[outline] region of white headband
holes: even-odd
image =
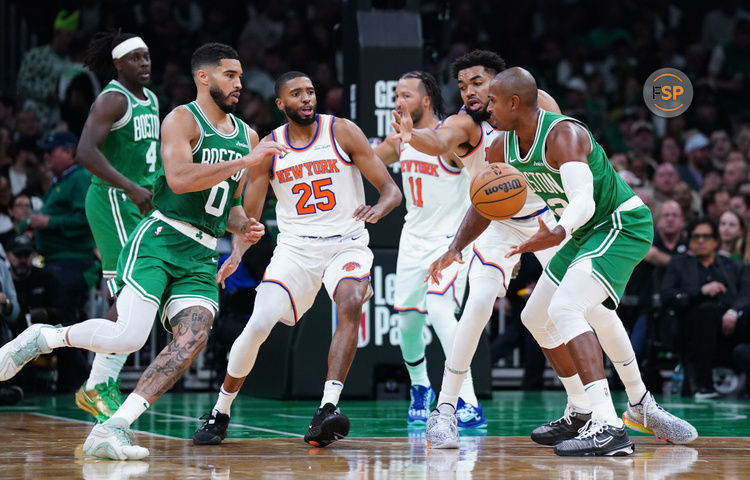
[[[139,37],[134,37],[124,41],[116,46],[112,51],[112,59],[118,59],[134,50],[142,48],[149,50],[144,41]]]

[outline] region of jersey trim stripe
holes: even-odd
[[[290,301],[293,311],[293,312],[295,322],[296,324],[299,320],[295,303],[291,292],[288,287],[285,286],[281,281],[270,279],[265,277],[265,272],[264,276],[260,283],[266,282],[275,284],[279,286],[286,291]]]
[[[346,279],[353,279],[359,281],[365,280],[370,278],[370,273],[368,273],[360,277],[351,276],[341,277],[339,280],[336,285],[332,294],[331,293],[331,298],[334,299],[338,288],[341,282],[342,281]]]
[[[534,140],[525,157],[520,156],[519,144],[519,140],[514,130],[512,133],[514,136],[514,144],[516,157],[520,163],[526,163],[530,160],[537,145],[540,135],[542,129],[543,121],[545,114],[545,110],[540,110],[539,117],[537,121],[537,127]]]
[[[233,139],[238,135],[239,131],[239,122],[235,119],[233,115],[229,114],[229,116],[235,126],[232,132],[228,134],[224,134],[214,127],[212,123],[208,120],[201,108],[196,101],[192,101],[189,105],[193,105],[195,109],[211,130],[217,135],[223,138],[228,139]]]
[[[146,221],[141,224],[141,228],[134,233],[135,237],[132,242],[123,272],[123,282],[133,287],[141,298],[154,304],[159,307],[160,299],[150,294],[132,278],[132,271],[135,265],[141,240],[145,234],[158,220],[154,218]]]
[[[298,152],[302,152],[308,150],[311,146],[315,144],[319,136],[321,128],[321,119],[319,114],[316,114],[316,119],[317,125],[315,135],[311,142],[307,146],[300,148],[296,148],[292,146],[288,136],[288,128],[289,124],[284,125],[284,139],[288,147],[294,151]]]
[[[393,310],[400,312],[405,312],[414,311],[418,312],[422,314],[428,314],[427,310],[422,310],[418,308],[415,307],[411,308],[407,308],[395,307],[394,305]]]
[[[272,158],[270,173],[269,175],[271,179],[273,179],[275,175],[275,166],[277,158],[277,155],[273,155]],[[275,130],[274,129],[271,133],[272,140],[277,143],[277,139],[275,134]]]
[[[125,245],[128,237],[128,234],[125,228],[117,198],[118,189],[112,188],[108,188],[108,195],[112,212],[112,217],[121,247]]]
[[[503,269],[498,265],[494,263],[486,261],[484,259],[474,245],[472,248],[474,255],[471,261],[469,266],[469,270],[471,270],[472,265],[475,258],[478,258],[481,264],[498,269],[502,273],[503,279],[502,284],[507,291],[506,279],[506,275]]]
[[[440,166],[445,172],[451,175],[460,175],[461,173],[461,169],[455,169],[455,168],[448,165],[443,162],[441,156],[437,156],[437,159]]]
[[[348,161],[343,157],[339,151],[337,142],[336,142],[333,130],[333,126],[335,121],[335,117],[331,115],[331,119],[329,128],[329,132],[332,146],[335,153],[340,160],[344,163],[348,165],[354,164],[352,161]]]
[[[478,126],[480,130],[480,138],[478,142],[477,143],[470,151],[463,155],[456,155],[460,158],[464,158],[469,156],[475,152],[481,145],[483,145],[484,134],[484,130],[481,125],[478,125]]]

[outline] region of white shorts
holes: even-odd
[[[454,236],[446,236],[426,238],[413,235],[403,230],[400,238],[397,261],[394,311],[416,311],[427,314],[426,301],[426,294],[451,295],[455,301],[457,311],[460,309],[466,286],[468,267],[468,256],[471,252],[468,246],[463,253],[465,264],[454,263],[442,271],[442,280],[437,284],[424,281],[431,263],[445,253]]]
[[[521,257],[516,254],[510,258],[504,258],[512,246],[516,246],[527,240],[539,230],[538,217],[542,218],[546,225],[551,229],[557,224],[554,216],[548,209],[536,216],[520,220],[492,221],[489,226],[475,241],[468,274],[470,287],[474,282],[490,277],[494,279],[501,275],[503,287],[503,293],[508,287],[514,267]],[[534,253],[543,267],[546,266],[557,251],[562,246],[557,246]]]
[[[336,288],[341,280],[348,278],[360,280],[369,279],[374,255],[368,247],[369,235],[365,229],[359,233],[351,235],[328,237],[303,237],[281,232],[271,260],[265,271],[262,282],[257,288],[258,300],[263,296],[263,290],[273,284],[281,286],[288,294],[291,304],[292,318],[282,318],[281,321],[289,325],[294,325],[313,304],[322,283],[333,300]]]

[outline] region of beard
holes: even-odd
[[[284,111],[288,118],[293,122],[299,125],[308,126],[312,124],[316,121],[317,115],[317,106],[315,105],[312,106],[313,110],[313,114],[309,117],[304,117],[297,112],[297,111],[290,108],[285,105],[284,107]]]
[[[485,121],[489,121],[490,117],[490,113],[488,112],[486,106],[478,110],[474,111],[466,108],[465,112],[473,119],[475,123],[479,124]]]
[[[216,104],[224,113],[228,114],[232,113],[236,110],[237,104],[235,103],[230,103],[229,99],[232,93],[239,92],[237,91],[232,91],[228,94],[226,96],[222,90],[215,86],[211,86],[209,91],[212,98]]]

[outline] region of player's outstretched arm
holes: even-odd
[[[248,154],[238,159],[211,164],[199,164],[193,163],[192,154],[192,146],[197,142],[200,135],[199,128],[190,112],[185,107],[178,107],[169,114],[164,120],[161,133],[162,137],[161,150],[166,180],[169,186],[175,193],[180,194],[208,189],[228,178],[237,172],[276,154],[282,154],[287,152],[288,148],[275,142],[262,142]]]
[[[143,215],[152,209],[151,200],[152,192],[137,185],[114,168],[109,161],[105,158],[100,149],[106,140],[114,123],[125,115],[130,106],[126,97],[120,93],[108,92],[97,98],[92,107],[83,129],[76,153],[76,161],[93,174],[110,184],[125,191]],[[145,158],[131,160],[146,162]]]
[[[587,161],[592,145],[588,132],[579,125],[569,121],[564,121],[556,125],[549,133],[546,146],[546,159],[553,168],[559,169],[568,205],[560,217],[556,226],[550,231],[539,217],[540,228],[531,238],[519,245],[512,247],[506,257],[526,252],[534,252],[558,245],[564,241],[567,236],[586,223],[595,212],[593,177]]]
[[[469,115],[453,115],[447,118],[437,130],[429,128],[412,129],[412,123],[410,115],[405,109],[403,113],[393,110],[394,120],[391,124],[402,142],[408,143],[421,152],[431,155],[446,155],[454,153],[461,144],[469,142],[470,138],[470,132],[477,127]]]
[[[371,223],[375,223],[402,202],[402,194],[383,164],[375,155],[367,139],[358,126],[346,119],[336,118],[333,128],[334,136],[353,162],[364,176],[378,191],[380,195],[377,203],[373,206],[361,205],[354,211],[353,218]]]
[[[399,147],[400,140],[396,132],[391,132],[380,144],[373,149],[376,155],[385,165],[389,165],[398,161],[399,159]]]

